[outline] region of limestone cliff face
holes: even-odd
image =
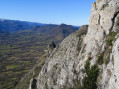
[[[97,0],[96,3],[93,4],[92,13],[90,19],[90,23],[88,31],[88,33],[85,38],[85,41],[87,45],[87,49],[86,47],[87,53],[90,52],[91,52],[91,56],[92,58],[91,63],[94,64],[97,59],[98,55],[102,54],[101,53],[105,54],[103,56],[103,61],[107,60],[106,61],[107,63],[105,64],[104,62],[101,66],[100,64],[100,70],[101,70],[98,81],[98,85],[99,89],[119,89],[119,74],[118,76],[119,70],[118,62],[119,60],[119,49],[118,51],[119,43],[119,38],[118,34],[119,30],[119,0]]]
[[[79,86],[83,86],[85,83],[84,79],[88,77],[89,74],[86,73],[85,68],[88,59],[90,62],[90,67],[94,65],[98,66],[99,70],[98,77],[95,78],[95,85],[92,84],[93,87],[96,86],[94,89],[98,88],[99,89],[119,89],[119,33],[119,0],[95,0],[97,1],[91,5],[94,7],[92,7],[90,19],[90,25],[81,27],[78,31],[72,34],[65,39],[63,41],[60,45],[55,48],[47,59],[40,72],[37,79],[36,80],[36,87],[34,88],[32,87],[32,83],[33,79],[31,79],[31,82],[28,89],[73,89],[77,86],[77,82],[75,81],[80,81],[78,82]],[[86,88],[80,88],[83,89],[88,89]],[[88,33],[87,31],[88,28]]]
[[[72,34],[65,39],[63,41],[51,54],[48,58],[39,75],[38,78],[37,88],[40,89],[46,89],[44,88],[48,87],[48,89],[58,89],[65,88],[65,89],[69,87],[70,86],[68,85],[73,86],[73,80],[76,79],[77,79],[77,72],[76,74],[77,70],[76,69],[78,65],[80,60],[78,59],[79,51],[80,51],[82,46],[83,46],[83,42],[82,41],[84,36],[87,32],[87,27],[89,26],[84,26],[80,28],[79,31],[76,32]]]

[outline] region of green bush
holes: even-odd
[[[82,81],[82,85],[79,80],[76,80],[76,83],[75,88],[68,88],[71,89],[97,89],[97,78],[99,75],[99,70],[98,65],[94,64],[96,65],[91,66],[91,69],[90,66],[90,60],[87,60],[87,61],[84,67],[85,69],[85,71],[86,75],[84,77]]]
[[[105,8],[106,6],[107,8],[108,4],[103,4],[101,8],[101,10],[104,10]]]
[[[105,65],[107,65],[110,61],[110,54],[106,57],[108,58],[104,60]]]
[[[97,63],[101,65],[102,65],[104,60],[103,61],[104,53],[102,53],[99,57],[98,55]]]
[[[115,36],[119,33],[117,32],[110,32],[107,38],[106,42],[108,46],[112,46],[112,41],[116,40],[115,39]]]
[[[93,65],[90,69],[90,62],[88,59],[85,66],[85,69],[86,75],[82,81],[83,86],[82,87],[81,89],[97,89],[97,83],[96,85],[97,81],[97,78],[99,74],[99,70],[98,65],[94,64],[96,65]]]

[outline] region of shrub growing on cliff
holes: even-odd
[[[115,39],[115,36],[119,33],[117,32],[110,32],[107,38],[106,42],[108,46],[112,46],[112,41],[116,40]]]
[[[104,53],[102,53],[102,54],[98,56],[97,63],[101,65],[101,63],[102,65],[104,61],[103,56],[104,58]]]
[[[75,88],[68,88],[71,89],[97,89],[97,78],[99,75],[99,70],[98,65],[94,64],[96,65],[91,66],[91,69],[90,66],[90,60],[87,60],[87,61],[84,67],[86,69],[84,70],[86,75],[84,77],[82,81],[82,85],[79,80],[77,81],[76,79],[77,82],[75,86]],[[77,85],[77,83],[78,83],[78,84]]]
[[[101,8],[101,10],[104,10],[105,8],[106,6],[107,8],[108,4],[103,4]]]
[[[90,66],[90,62],[88,59],[85,65],[85,69],[86,75],[82,81],[82,85],[83,85],[81,89],[97,89],[97,83],[96,85],[97,81],[97,78],[99,74],[99,70],[98,65],[94,64],[96,65],[91,66],[91,69]]]

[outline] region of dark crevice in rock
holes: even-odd
[[[49,45],[49,47],[54,48],[56,48],[56,44],[52,41]]]
[[[119,11],[117,12],[116,12],[111,20],[112,20],[112,24],[111,31],[113,28],[115,23],[115,19],[119,13]]]
[[[37,89],[37,83],[36,85],[37,81],[38,80],[34,79],[32,80],[31,89]]]
[[[98,25],[99,24],[100,26],[100,21],[101,17],[99,13]]]

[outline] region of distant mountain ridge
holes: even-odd
[[[34,27],[35,26],[44,26],[49,24],[45,24],[34,22],[23,21],[15,20],[10,20],[4,19],[0,19],[0,31],[7,32],[14,32],[22,30],[30,29]]]
[[[55,26],[53,25],[58,26],[57,24],[49,24],[34,22],[24,21],[16,20],[2,19],[0,19],[0,33],[3,32],[15,32],[25,30],[35,28],[33,27],[37,28],[41,26],[48,26],[46,25],[51,26],[49,25]],[[81,26],[74,26],[72,25],[74,27],[78,28]],[[67,25],[70,26],[71,26],[71,25]],[[62,25],[63,25],[63,24],[62,23]]]

